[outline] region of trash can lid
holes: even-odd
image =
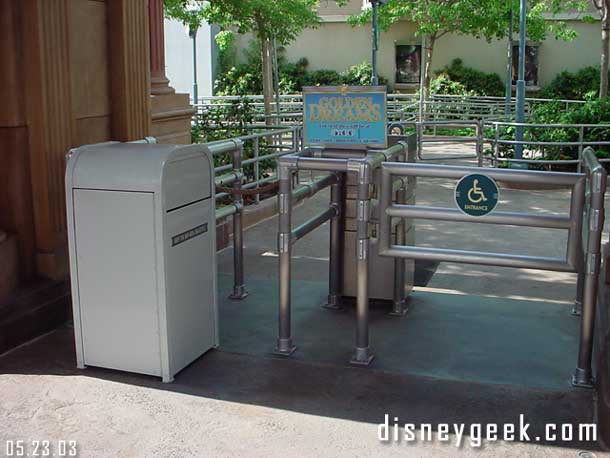
[[[89,189],[155,192],[160,189],[165,169],[171,163],[191,158],[204,156],[209,170],[209,176],[213,177],[213,160],[207,147],[203,144],[183,145],[146,144],[111,142],[82,146],[71,150],[66,173],[66,188],[85,188]]]

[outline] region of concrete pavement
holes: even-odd
[[[445,367],[435,355],[444,348],[425,353],[427,333],[417,338],[422,346],[411,359],[427,364],[426,372],[409,367],[392,370],[382,364],[366,369],[345,366],[341,346],[349,350],[351,329],[336,331],[333,323],[350,322],[349,315],[327,319],[325,337],[341,359],[322,360],[311,342],[301,339],[303,356],[287,360],[268,355],[272,345],[266,333],[268,322],[263,313],[272,313],[276,300],[273,284],[278,269],[275,245],[276,219],[256,225],[246,233],[246,274],[252,302],[221,302],[225,344],[204,356],[177,376],[174,384],[164,385],[154,378],[94,368],[75,370],[72,329],[67,326],[0,357],[0,456],[7,456],[6,441],[23,440],[31,452],[33,440],[75,440],[81,457],[376,457],[404,456],[423,457],[610,457],[595,444],[572,441],[558,443],[542,440],[546,423],[593,423],[594,391],[573,389],[560,383],[549,383],[548,371],[541,366],[540,383],[511,383],[510,372],[522,369],[508,365],[502,354],[513,350],[498,346],[497,372],[508,375],[503,379],[486,379],[463,363]],[[481,298],[475,306],[498,297],[534,308],[538,303],[546,313],[522,313],[523,319],[536,320],[543,328],[553,314],[563,328],[555,337],[563,342],[531,343],[539,348],[529,348],[536,358],[556,345],[572,348],[574,330],[569,312],[574,292],[573,275],[461,265],[440,265],[426,287],[416,289],[415,298],[456,296],[455,306],[468,307],[466,294]],[[561,255],[565,234],[534,230],[527,232],[476,225],[465,228],[424,221],[416,225],[418,245],[514,252],[517,247],[527,253],[551,256]],[[311,313],[318,313],[316,294],[324,296],[327,276],[328,225],[295,244],[294,283],[309,288],[298,299],[311,304]],[[455,433],[450,442],[379,443],[378,426],[386,413],[405,424],[463,423],[467,431],[460,448],[455,447]],[[506,191],[500,195],[503,208],[560,213],[567,202],[566,191]],[[531,423],[531,441],[491,442],[481,447],[471,447],[477,424],[518,423],[520,413]],[[419,180],[418,202],[432,205],[451,204],[450,184]],[[230,291],[231,249],[218,254],[222,297]],[[323,207],[328,196],[323,193],[295,210],[295,225]],[[246,348],[231,335],[240,329],[229,325],[226,317],[243,317],[242,337],[265,343],[266,348]],[[415,309],[429,313],[421,318],[433,327],[440,324],[432,306],[421,304]],[[468,316],[446,336],[447,328],[437,327],[439,337],[461,337],[460,329],[466,327]],[[510,343],[511,335],[508,329],[504,338],[491,334],[485,338]],[[453,356],[468,355],[468,341],[455,343],[463,346]],[[441,367],[445,371],[434,378],[425,374]],[[561,374],[573,365],[569,354]],[[314,327],[322,323],[311,318],[307,326]],[[416,316],[397,323],[415,323]],[[511,340],[518,341],[523,337],[515,333]],[[265,325],[247,327],[258,320]],[[520,313],[511,315],[517,325]]]

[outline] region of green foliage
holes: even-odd
[[[166,18],[175,19],[181,22],[192,30],[196,31],[206,19],[206,9],[209,7],[210,1],[184,0],[164,0],[164,10]]]
[[[505,90],[504,84],[499,75],[495,73],[487,73],[471,68],[464,66],[461,59],[454,59],[451,64],[440,71],[436,80],[431,84],[431,92],[438,94],[473,95],[484,96],[502,96]],[[462,88],[464,92],[457,92]],[[460,86],[454,84],[458,82]]]
[[[193,143],[202,143],[244,135],[248,132],[246,127],[254,122],[255,109],[247,99],[244,98],[227,103],[220,103],[213,105],[197,115],[196,120],[191,131]]]
[[[410,1],[398,0],[391,0],[379,9],[379,24],[384,30],[400,20],[408,19],[415,24],[417,36],[427,36],[437,39],[447,33],[452,33],[484,37],[489,40],[496,38],[504,38],[507,32],[509,11],[519,12],[519,0],[414,0]],[[563,21],[547,21],[546,14],[556,15],[565,11],[586,11],[588,4],[587,0],[528,0],[527,34],[529,38],[536,41],[544,39],[548,32],[562,39],[570,39],[575,36],[573,31],[568,29]],[[370,20],[372,10],[368,9],[350,18],[350,23],[354,25],[364,24]]]
[[[285,44],[295,39],[304,28],[315,26],[320,21],[317,12],[317,0],[224,0],[211,2],[206,15],[207,20],[211,23],[216,23],[228,28],[236,27],[238,33],[242,34],[252,32],[260,39],[271,38],[275,37],[279,44]]]
[[[436,78],[431,81],[431,87],[430,89],[432,94],[445,95],[476,95],[472,91],[468,91],[465,86],[461,82],[457,81],[452,81],[446,73],[440,73]]]
[[[317,12],[318,0],[224,0],[220,1],[184,0],[164,0],[165,8],[165,13],[167,17],[179,20],[193,29],[199,28],[204,21],[217,24],[227,29],[234,28],[241,34],[252,32],[259,38],[276,38],[279,43],[283,44],[292,41],[304,28],[314,26],[320,21]]]
[[[280,94],[292,94],[300,92],[304,86],[338,85],[342,84],[355,85],[370,85],[372,70],[370,63],[363,63],[352,66],[342,72],[322,69],[311,71],[307,69],[308,65],[307,59],[303,58],[294,63],[287,62],[281,52],[278,58]],[[221,65],[221,72],[215,83],[215,95],[250,95],[262,93],[261,61],[260,54],[254,52],[256,45],[251,43],[250,47],[246,54],[247,62],[233,65],[225,69]],[[389,82],[380,75],[379,79],[381,86]]]
[[[202,112],[198,113],[197,117],[191,128],[192,143],[202,143],[247,135],[253,133],[249,127],[253,122],[256,112],[255,107],[246,99],[244,98],[227,103],[219,103],[214,105]],[[275,170],[275,159],[260,161],[259,172],[262,177],[267,176]],[[232,162],[232,158],[230,153],[214,156],[215,168]],[[246,142],[244,146],[244,159],[254,158],[254,146],[252,142]],[[244,166],[244,172],[248,180],[252,180],[254,176],[254,164]],[[267,146],[267,140],[262,137],[259,141],[259,146],[262,150]]]
[[[214,83],[215,94],[221,96],[262,94],[262,83],[261,72],[254,66],[247,64],[239,64],[232,67],[217,78]]]
[[[538,95],[542,98],[568,99],[583,100],[590,99],[597,96],[600,83],[600,72],[599,68],[593,67],[586,67],[573,73],[568,71],[564,71],[558,74]]]
[[[535,105],[527,122],[537,124],[610,124],[610,98],[603,99],[593,99],[578,105],[574,104],[567,110],[564,102],[556,101]],[[543,127],[545,128],[526,129],[524,138],[531,141],[542,142],[578,142],[580,137],[579,128],[569,127],[558,128],[554,127]],[[545,146],[544,151],[544,158],[553,160],[578,159],[578,146]],[[584,129],[583,139],[590,142],[601,141],[607,141],[610,137],[610,127],[588,127]],[[505,127],[500,130],[500,139],[514,139],[515,132],[513,127]],[[593,147],[599,157],[605,158],[610,157],[610,148],[606,146],[594,146]],[[501,149],[501,156],[506,157],[512,157],[512,147],[504,145]],[[541,154],[542,150],[540,146],[529,145],[526,149]]]
[[[363,62],[363,63],[351,66],[345,71],[341,73],[342,84],[355,85],[370,85],[372,74],[372,65],[367,62]],[[379,85],[388,85],[388,80],[380,75],[378,77]]]
[[[379,8],[379,23],[381,28],[388,29],[391,25],[406,19],[415,25],[415,36],[426,37],[428,59],[431,63],[436,41],[447,34],[467,35],[488,40],[501,39],[507,37],[509,12],[519,12],[519,0],[389,0],[385,5]],[[547,14],[554,15],[570,10],[585,11],[588,5],[588,0],[528,0],[527,31],[529,38],[535,41],[542,41],[549,32],[557,38],[566,40],[573,39],[576,35],[574,31],[568,28],[564,21],[547,21]],[[371,18],[371,7],[348,19],[353,26],[367,24]],[[425,94],[428,90],[431,77],[428,65],[424,68]]]

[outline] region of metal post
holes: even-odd
[[[496,122],[496,124],[494,124],[495,129],[494,138],[494,161],[493,165],[494,167],[498,167],[499,155],[499,147],[500,149],[499,140],[499,126]]]
[[[588,237],[586,249],[584,272],[583,307],[581,325],[578,361],[572,380],[572,384],[577,387],[592,387],[594,382],[592,371],[593,336],[595,312],[597,299],[601,257],[601,240],[604,218],[604,198],[607,178],[606,173],[602,166],[598,164],[593,170],[589,170],[590,176],[590,184],[591,204],[587,222],[588,228]]]
[[[342,303],[343,267],[343,248],[344,226],[344,212],[342,211],[344,195],[344,183],[343,174],[337,174],[338,178],[338,182],[331,185],[331,207],[335,208],[336,214],[331,218],[330,227],[329,271],[329,292],[327,302],[323,307],[332,310],[343,310]]]
[[[192,40],[192,52],[193,74],[193,104],[197,105],[198,101],[197,64],[197,46],[196,48],[197,29],[192,27],[189,31],[189,34]]]
[[[516,119],[517,123],[525,123],[525,62],[526,40],[526,24],[527,4],[526,0],[520,0],[520,14],[519,37],[519,59],[518,78],[516,90]],[[514,159],[522,159],[523,155],[523,144],[518,142],[514,149]],[[523,126],[516,126],[516,141],[523,142],[524,130]],[[522,163],[513,163],[514,168],[527,168],[527,165]]]
[[[580,183],[575,186],[572,193],[571,210],[570,215],[575,228],[581,228],[578,230],[570,231],[568,237],[568,245],[570,245],[570,238],[574,232],[575,239],[574,244],[576,256],[577,278],[576,297],[573,306],[572,315],[577,316],[582,316],[582,305],[584,286],[585,274],[584,270],[585,266],[583,247],[583,226],[589,227],[582,222],[588,220],[589,208],[589,194],[580,190],[585,187],[585,183]],[[574,200],[578,198],[585,201],[578,205]],[[573,213],[576,208],[581,210]]]
[[[580,173],[582,169],[582,165],[583,157],[582,157],[584,149],[584,126],[580,126],[579,131],[579,140],[578,153],[578,157],[579,161],[577,165],[577,171]]]
[[[274,87],[276,106],[276,112],[278,116],[278,121],[281,126],[282,123],[280,117],[281,111],[280,106],[279,71],[277,55],[277,43],[276,38],[277,37],[273,36],[272,43],[272,55],[273,67]]]
[[[281,355],[290,356],[296,349],[292,342],[291,333],[291,259],[292,243],[291,238],[292,188],[292,169],[288,164],[280,162],[278,167],[279,183],[278,203],[279,219],[278,243],[279,263],[279,334],[277,344],[276,353]]]
[[[378,38],[378,19],[377,14],[378,4],[379,0],[371,0],[372,10],[372,68],[371,85],[376,86],[378,85],[377,64]]]
[[[417,157],[421,158],[423,155],[423,144],[424,126],[423,121],[421,121],[416,124],[416,129],[417,151]]]
[[[476,122],[476,130],[477,142],[476,146],[477,162],[478,167],[483,167],[484,143],[484,120],[482,119],[477,121]]]
[[[366,160],[348,160],[348,170],[357,172],[358,176],[357,195],[357,234],[356,247],[357,269],[357,292],[356,315],[357,320],[356,331],[356,341],[354,353],[350,363],[357,365],[368,365],[374,357],[370,352],[369,343],[369,303],[368,288],[369,274],[368,269],[369,241],[369,230],[368,225],[370,217],[370,192],[369,187],[371,176],[371,168]]]
[[[233,250],[234,272],[234,284],[233,291],[228,298],[235,300],[241,300],[248,296],[244,283],[243,242],[243,224],[242,220],[243,212],[243,198],[241,194],[242,182],[241,178],[233,181],[233,202],[237,210],[233,215]],[[233,151],[233,172],[239,174],[240,178],[243,173],[242,165],[243,149],[243,143],[240,142]]]
[[[420,71],[419,99],[419,123],[423,122],[425,117],[425,108],[426,110],[425,101],[424,87],[425,85],[425,74],[424,70],[426,65],[427,56],[426,47],[426,39],[424,35],[421,42]]]
[[[512,6],[509,15],[508,43],[507,56],[507,71],[506,78],[505,101],[505,114],[508,115],[511,113],[512,91],[512,68],[513,46],[513,13]]]
[[[394,263],[394,292],[392,309],[389,315],[396,316],[404,316],[408,311],[408,307],[405,298],[405,282],[406,258],[395,258]],[[396,227],[396,245],[403,246],[406,241],[406,221],[402,217]],[[396,192],[396,202],[399,204],[405,204],[407,199],[407,191],[403,181],[401,186]]]
[[[256,160],[254,163],[254,172],[256,184],[257,190],[260,186],[259,182],[260,178],[260,162],[259,158],[260,150],[260,137],[255,137],[253,140],[253,155]],[[260,194],[257,193],[255,196],[255,203],[258,204],[260,203]]]

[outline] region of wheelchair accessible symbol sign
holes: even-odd
[[[457,207],[464,213],[468,215],[477,217],[486,215],[492,212],[497,205],[499,197],[499,190],[495,181],[487,176],[480,174],[471,174],[463,177],[457,184],[455,190],[455,199]]]

